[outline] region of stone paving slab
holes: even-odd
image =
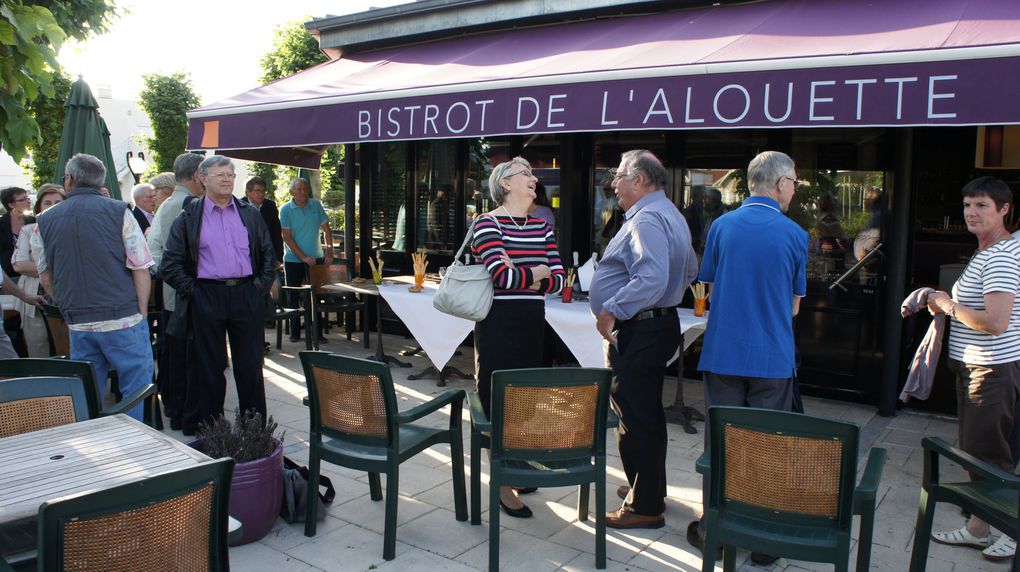
[[[314,538],[304,537],[302,525],[278,522],[263,540],[229,550],[233,570],[291,572],[349,570],[486,570],[488,557],[487,459],[482,458],[482,527],[454,520],[449,446],[441,446],[401,466],[396,559],[387,563],[382,557],[384,503],[370,501],[366,474],[324,463],[322,472],[333,479],[338,495]],[[862,440],[870,438],[889,452],[880,489],[871,570],[904,572],[908,565],[917,510],[921,470],[920,438],[935,435],[956,443],[956,420],[907,411],[890,419],[878,417],[874,406],[805,398],[807,412],[856,422],[862,426]],[[607,532],[608,571],[695,571],[701,568],[700,554],[683,538],[687,523],[701,513],[701,477],[694,472],[694,462],[702,452],[702,423],[695,424],[700,434],[688,435],[677,425],[669,425],[667,524],[663,529]],[[573,571],[594,570],[594,520],[576,523],[576,488],[545,489],[524,498],[537,515],[526,520],[500,516],[501,569],[529,571],[554,570]],[[272,349],[265,366],[269,411],[286,431],[285,454],[304,465],[308,457],[307,413],[300,400],[307,394],[297,354],[305,345],[285,342],[282,350]],[[985,561],[979,551],[931,544],[928,567],[929,572],[1005,572],[1009,564]],[[408,409],[448,389],[437,387],[434,379],[407,381],[407,376],[428,366],[427,357],[401,357],[414,365],[410,368],[391,367],[400,409]],[[623,478],[614,433],[607,434],[607,505],[611,511],[620,505],[614,491]],[[742,550],[738,555],[738,569],[744,572],[832,570],[831,566],[782,559],[770,567],[755,567]],[[375,349],[365,351],[357,334],[351,343],[334,330],[323,350],[364,358]],[[964,520],[957,509],[945,505],[937,511],[935,529],[959,527]],[[700,382],[684,381],[684,393],[688,405],[704,409]],[[384,345],[388,354],[415,347],[413,340],[385,334]],[[450,363],[464,371],[473,371],[473,351],[467,346]],[[466,407],[463,422],[466,473],[469,477],[469,425]],[[667,379],[663,401],[670,404],[676,388],[676,379]],[[473,389],[473,381],[450,379],[448,388]],[[448,409],[427,421],[437,427],[448,423]],[[228,368],[228,412],[237,402]],[[960,477],[964,473],[952,463],[944,463],[944,475]],[[168,434],[184,440],[182,433],[167,430]]]

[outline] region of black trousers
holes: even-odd
[[[191,325],[193,336],[189,348],[190,375],[188,379],[184,428],[197,423],[208,422],[223,414],[226,386],[224,370],[227,359],[224,338],[229,338],[232,367],[241,411],[254,410],[266,418],[266,402],[263,373],[264,345],[264,298],[263,293],[250,281],[233,286],[204,282],[196,282],[191,307]]]
[[[658,516],[665,511],[666,482],[665,463],[668,439],[662,397],[667,360],[676,352],[682,341],[677,314],[630,322],[618,322],[617,347],[609,346],[608,355],[613,373],[611,393],[611,405],[620,418],[618,433],[618,444],[622,462],[632,493],[624,508],[642,515]]]
[[[476,323],[474,331],[476,382],[476,388],[486,414],[490,415],[492,372],[496,370],[540,367],[542,363],[544,324],[544,300],[498,300],[493,301],[489,314],[484,320]]]
[[[157,378],[164,408],[167,416],[171,418],[182,418],[185,406],[187,386],[187,340],[179,337],[169,335],[166,330],[172,316],[172,311],[163,310],[161,316],[161,334],[159,358],[159,373]]]
[[[284,262],[285,285],[292,287],[304,285],[309,283],[308,269],[308,265],[303,262]],[[300,337],[301,331],[300,317],[296,316],[290,319],[291,329],[291,337],[296,338]],[[289,308],[297,307],[297,301],[288,295],[287,303]],[[322,334],[322,325],[320,321],[318,336]],[[317,264],[323,262],[323,259],[316,259]]]

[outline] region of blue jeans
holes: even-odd
[[[132,395],[146,385],[152,383],[154,367],[147,320],[143,320],[128,329],[106,332],[85,332],[70,330],[71,359],[92,362],[100,387],[102,397],[107,393],[107,378],[110,370],[115,369],[118,373],[121,391],[124,396]],[[130,416],[141,421],[143,414],[143,403],[127,411]]]

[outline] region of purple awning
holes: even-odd
[[[352,55],[190,112],[189,148],[219,149],[236,156],[317,168],[322,146],[335,143],[468,137],[558,132],[773,127],[1020,124],[1020,2],[1013,0],[775,0],[497,32]]]

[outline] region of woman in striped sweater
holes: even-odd
[[[495,167],[489,178],[489,193],[498,206],[492,211],[481,215],[475,223],[472,248],[476,263],[485,265],[492,277],[494,293],[492,306],[487,317],[476,324],[474,332],[477,391],[487,414],[490,408],[491,373],[495,370],[540,367],[543,346],[545,294],[558,294],[563,287],[565,276],[553,232],[546,221],[527,215],[536,197],[535,187],[538,181],[526,159],[516,157]],[[502,509],[511,516],[525,518],[532,516],[531,510],[522,502],[513,488],[504,486],[500,492]]]

